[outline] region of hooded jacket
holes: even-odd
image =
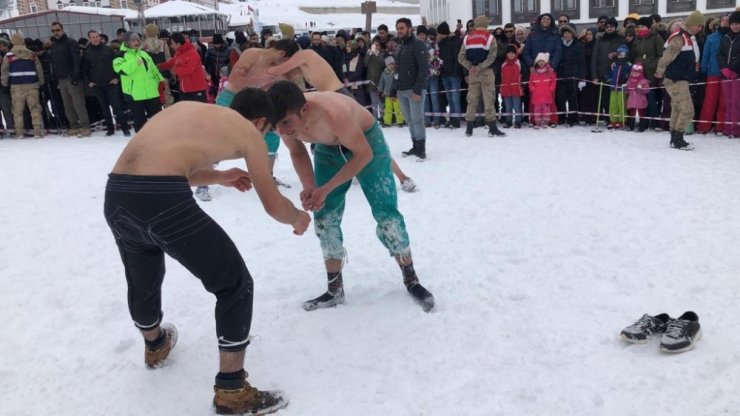
[[[641,62],[644,68],[644,75],[650,82],[654,81],[658,63],[663,54],[664,48],[664,41],[657,31],[650,29],[649,34],[643,38],[638,35],[636,36],[630,49],[630,61],[633,63]]]
[[[457,35],[451,35],[438,42],[439,53],[439,57],[442,62],[440,69],[440,75],[443,77],[450,77],[454,76],[461,77],[463,76],[463,69],[458,60],[458,56],[462,45],[462,41]]]
[[[113,62],[113,70],[121,75],[121,86],[123,93],[129,96],[135,101],[142,101],[160,97],[159,90],[159,83],[164,81],[163,77],[150,56],[146,52],[139,49],[132,49],[122,44],[120,50],[124,56],[115,58]]]
[[[720,76],[721,70],[719,64],[719,60],[715,58],[719,55],[720,44],[722,37],[726,34],[729,29],[727,28],[718,28],[716,32],[713,33],[707,38],[702,55],[701,64],[701,73],[704,75],[717,77]]]
[[[627,95],[626,108],[629,109],[644,109],[648,107],[647,94],[649,93],[650,83],[648,79],[644,75],[643,70],[638,70],[636,65],[630,72],[630,76],[626,84]]]
[[[204,91],[209,87],[201,63],[199,53],[189,41],[185,41],[177,50],[172,58],[161,64],[157,65],[160,70],[172,70],[177,76],[181,92],[186,93]]]
[[[523,96],[523,91],[521,83],[524,78],[523,75],[526,71],[526,66],[522,64],[522,62],[518,55],[515,59],[511,60],[506,58],[501,67],[501,78],[500,93],[502,97],[519,97]]]
[[[554,71],[548,64],[542,72],[537,71],[537,69],[531,72],[529,81],[530,101],[533,105],[540,104],[552,104],[554,95],[556,88],[556,77]]]
[[[556,20],[548,12],[539,16],[533,29],[526,41],[522,53],[522,58],[526,64],[530,68],[534,66],[537,54],[542,53],[549,53],[549,63],[552,69],[557,71],[560,62],[562,50],[562,45],[560,33],[555,24]],[[551,26],[546,29],[541,26],[541,21],[544,16],[550,17],[551,21]]]

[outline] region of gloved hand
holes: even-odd
[[[160,81],[158,87],[159,92],[160,104],[165,104],[166,102],[166,95],[165,93],[166,89],[166,85],[164,81]]]
[[[732,80],[733,80],[737,78],[737,74],[734,72],[729,68],[725,68],[721,70],[722,75],[727,79]]]
[[[586,83],[585,81],[579,81],[577,85],[578,86],[578,90],[581,91],[582,91],[584,87],[585,89]]]

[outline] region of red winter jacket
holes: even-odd
[[[500,93],[502,97],[519,97],[523,96],[523,93],[521,85],[522,76],[521,75],[521,63],[519,58],[512,60],[506,59],[501,68],[501,74],[502,80],[501,82]]]
[[[542,104],[553,103],[556,86],[556,78],[555,73],[548,64],[544,72],[538,72],[538,68],[531,72],[529,82],[529,88],[531,95],[530,100],[532,104]]]
[[[199,53],[190,42],[186,41],[175,53],[174,57],[156,66],[162,70],[172,70],[179,79],[180,91],[184,93],[204,91],[208,88],[208,83],[206,79]]]

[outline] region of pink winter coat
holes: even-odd
[[[650,82],[641,74],[638,76],[630,76],[626,85],[627,95],[627,109],[646,109],[648,105],[647,99],[647,95],[649,92]]]
[[[538,68],[531,72],[529,83],[529,90],[531,94],[530,100],[533,105],[540,104],[552,104],[554,95],[556,88],[556,78],[555,73],[548,63],[542,73]]]

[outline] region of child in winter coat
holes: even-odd
[[[521,128],[522,118],[522,101],[523,91],[521,86],[522,74],[522,68],[526,66],[521,63],[518,54],[518,49],[516,45],[508,44],[506,52],[506,59],[502,65],[501,70],[501,81],[500,92],[503,100],[505,113],[509,114],[504,117],[504,128],[510,128],[512,125],[512,119],[516,128]]]
[[[383,128],[392,125],[394,115],[398,126],[403,126],[405,123],[401,110],[399,101],[397,97],[397,77],[395,60],[392,56],[388,56],[385,60],[386,68],[383,72],[378,87],[379,92],[384,98],[385,106],[383,120]]]
[[[648,119],[645,118],[648,105],[647,96],[649,92],[650,83],[643,73],[643,66],[639,61],[632,66],[629,79],[626,84],[627,96],[627,106],[629,117],[627,122],[629,130],[634,130],[636,118],[640,118],[638,132],[644,132],[648,125]]]
[[[611,73],[607,80],[611,90],[609,102],[610,123],[608,127],[609,130],[622,128],[625,124],[626,119],[624,87],[629,77],[631,66],[627,59],[629,52],[628,48],[624,43],[617,48],[617,60],[611,66]]]
[[[555,109],[553,99],[556,88],[556,77],[554,71],[549,64],[549,53],[540,53],[536,56],[535,63],[535,68],[530,77],[529,83],[530,99],[532,106],[531,125],[536,129],[545,126],[550,122],[551,114]]]

